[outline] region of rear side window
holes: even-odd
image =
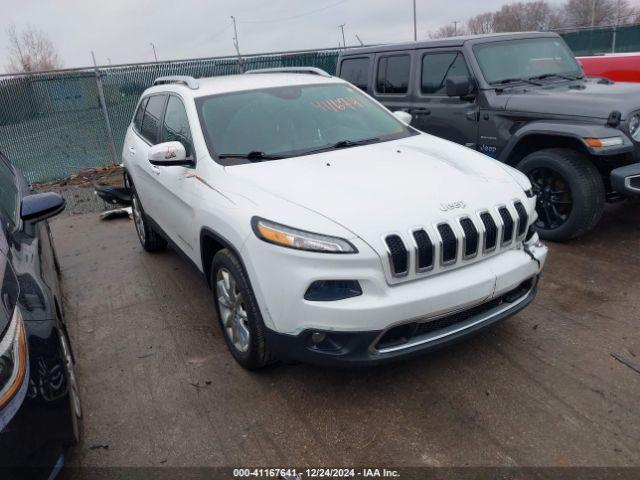
[[[341,66],[340,77],[356,86],[366,92],[368,85],[368,79],[370,60],[369,58],[354,58],[352,59],[347,59],[343,60]]]
[[[142,122],[144,111],[148,101],[148,98],[144,98],[140,103],[140,104],[134,118],[134,127],[137,131],[141,131]]]
[[[424,55],[422,62],[421,87],[421,93],[431,95],[444,95],[446,91],[446,78],[454,76],[460,76],[469,77],[469,71],[463,56],[461,52],[445,52]]]
[[[410,75],[410,55],[394,55],[396,56],[381,57],[378,63],[378,68],[376,86],[377,93],[398,94],[402,94],[407,93]]]
[[[140,131],[143,137],[148,140],[152,144],[157,144],[158,142],[159,129],[166,96],[164,95],[155,95],[150,97],[144,112],[141,129]]]
[[[162,141],[177,141],[183,144],[185,148],[188,157],[191,156],[192,148],[192,139],[187,114],[184,106],[182,102],[178,97],[171,95],[168,101],[163,126],[163,130]]]
[[[11,226],[15,226],[17,219],[18,191],[15,176],[9,166],[1,156],[0,159],[0,215],[6,219],[10,224]]]

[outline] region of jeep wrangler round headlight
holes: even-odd
[[[629,123],[629,130],[631,135],[634,140],[640,142],[640,113],[637,113],[630,118]]]
[[[310,232],[293,228],[257,217],[252,218],[252,227],[257,237],[267,242],[285,247],[302,250],[326,253],[357,253],[356,247],[347,240],[340,238]]]

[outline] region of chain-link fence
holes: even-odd
[[[15,76],[0,78],[0,149],[33,183],[60,179],[79,170],[119,162],[125,133],[140,95],[157,77],[171,75],[189,75],[197,78],[238,73],[240,69],[238,59],[234,57],[204,59],[104,67],[99,68]],[[315,66],[334,74],[336,69],[338,50],[322,50],[309,52],[274,54],[243,57],[241,61],[244,69],[296,66]],[[113,142],[112,146],[108,124],[111,128]],[[102,95],[104,107],[100,99]]]
[[[140,95],[158,76],[175,75],[190,75],[196,78],[232,74],[241,71],[237,57],[214,58],[103,67],[0,77],[0,150],[21,169],[31,182],[43,182],[60,179],[79,170],[119,162],[125,133]],[[627,27],[610,28],[560,33],[578,56],[615,51],[640,51],[640,25]],[[243,69],[291,66],[315,66],[335,74],[339,50],[319,50],[314,51],[279,53],[242,57]]]
[[[578,29],[573,31],[563,31],[559,32],[576,56],[587,56],[611,53],[634,52],[640,51],[640,25],[633,25],[629,26]]]

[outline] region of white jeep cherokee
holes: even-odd
[[[548,252],[530,227],[535,217],[535,201],[528,178],[516,170],[469,149],[411,128],[406,112],[392,113],[349,83],[312,68],[257,70],[246,74],[212,78],[164,77],[144,92],[126,136],[123,157],[131,188],[136,231],[145,250],[156,251],[170,243],[200,269],[210,283],[225,340],[235,359],[245,368],[258,368],[277,358],[325,364],[372,364],[421,353],[458,340],[521,310],[535,298],[537,280]]]

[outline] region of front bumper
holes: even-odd
[[[498,322],[516,314],[532,302],[537,294],[537,276],[524,282],[517,287],[498,297],[466,309],[423,321],[417,320],[411,321],[382,330],[345,332],[306,330],[297,335],[286,335],[267,329],[266,339],[270,350],[280,359],[299,361],[326,366],[369,366],[381,364],[430,352],[460,341],[474,335]],[[318,344],[313,343],[313,333],[325,335],[324,340]]]
[[[640,196],[640,163],[636,163],[626,166],[617,168],[611,171],[610,177],[612,186],[615,191],[628,195],[636,196]]]

